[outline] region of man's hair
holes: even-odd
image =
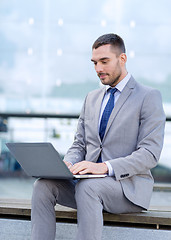
[[[127,52],[126,51],[124,42],[122,38],[116,34],[110,33],[111,34],[106,34],[99,37],[94,43],[92,47],[92,51],[94,49],[96,49],[101,46],[109,44],[115,48],[117,48],[118,49],[120,54],[123,53]]]

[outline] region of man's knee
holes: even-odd
[[[85,180],[80,180],[76,185],[75,198],[78,199],[78,197],[82,196],[80,197],[83,198],[87,196],[89,197],[96,196],[98,195],[97,190],[94,183],[93,184],[93,179],[83,179]]]
[[[51,198],[53,194],[53,190],[51,181],[44,179],[39,179],[35,181],[33,189],[33,194],[32,199],[35,201],[46,201],[50,196]]]

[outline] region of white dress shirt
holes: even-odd
[[[131,76],[131,75],[132,74],[128,73],[125,78],[118,83],[115,87],[116,89],[117,87],[117,90],[114,95],[115,96],[114,101],[114,105],[115,105],[117,101],[119,98],[119,97],[125,86],[129,80]],[[103,99],[101,106],[99,121],[99,127],[100,129],[100,124],[103,112],[110,97],[110,93],[111,92],[107,91],[110,87],[111,86],[106,86],[106,92]],[[105,162],[108,168],[108,175],[110,176],[114,176],[115,174],[114,175],[114,170],[109,162],[110,161],[107,161]]]

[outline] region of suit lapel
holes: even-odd
[[[106,89],[105,86],[97,97],[97,100],[94,106],[95,115],[95,119],[94,124],[95,122],[95,128],[97,131],[98,133],[99,131],[99,119],[101,107],[102,100],[103,100]],[[98,135],[99,139],[100,139],[99,133]]]
[[[134,79],[133,78],[132,76],[126,85],[121,93],[121,94],[118,100],[115,105],[108,122],[105,133],[103,140],[104,139],[111,125],[119,111],[122,107],[132,92],[133,88],[135,87],[135,83],[136,83]]]

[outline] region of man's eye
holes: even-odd
[[[102,61],[102,64],[106,64],[108,62],[106,61]]]

